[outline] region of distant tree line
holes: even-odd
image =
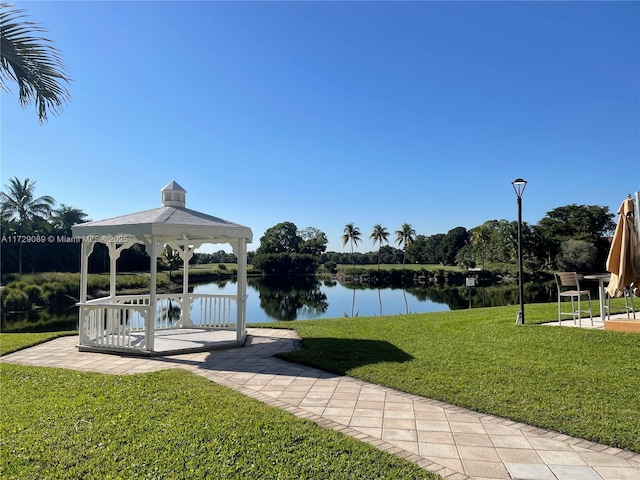
[[[252,264],[264,272],[270,274],[288,275],[293,274],[312,274],[316,273],[321,263],[321,256],[325,252],[328,241],[326,234],[315,228],[309,227],[300,231],[293,222],[282,222],[268,229],[260,240],[260,244],[252,259]]]
[[[63,271],[77,271],[80,265],[79,252],[79,245],[72,242],[71,235],[71,225],[87,221],[87,215],[79,209],[63,204],[55,209],[55,200],[49,196],[35,197],[35,182],[27,178],[23,181],[13,177],[0,195],[0,216],[1,264],[2,272]]]
[[[364,265],[385,264],[431,264],[485,269],[487,264],[515,264],[517,252],[517,222],[502,219],[488,221],[469,230],[462,226],[456,227],[443,234],[427,235],[417,234],[410,223],[404,223],[395,233],[395,243],[400,249],[389,245],[390,232],[379,223],[374,226],[369,237],[374,246],[378,244],[378,250],[364,253],[354,251],[354,247],[363,242],[361,230],[353,222],[346,225],[341,240],[344,246],[349,245],[349,252],[324,252],[326,236],[314,228],[315,236],[323,239],[322,248],[316,250],[318,268],[333,272],[338,264]],[[550,210],[534,227],[524,222],[522,234],[525,268],[530,271],[547,270],[563,270],[587,272],[603,270],[609,250],[611,236],[615,228],[614,216],[606,206],[572,204]],[[270,254],[287,255],[304,253],[301,240],[294,242],[286,241],[275,232],[282,234],[282,226],[287,225],[287,231],[296,232],[296,226],[290,222],[284,222],[269,230],[261,240],[261,245],[255,254]],[[280,249],[273,249],[274,239],[279,239]],[[258,264],[267,274],[276,272]]]
[[[314,227],[299,228],[291,222],[282,222],[268,229],[261,238],[259,247],[248,255],[248,261],[265,273],[282,275],[315,273],[319,271],[335,272],[337,265],[424,264],[483,268],[490,263],[514,264],[517,252],[517,222],[503,220],[489,220],[469,230],[460,226],[443,233],[428,236],[417,233],[409,223],[404,223],[394,233],[393,244],[399,248],[390,245],[391,231],[379,224],[374,225],[368,236],[375,250],[366,253],[356,252],[354,248],[363,242],[364,233],[353,223],[346,224],[341,240],[344,246],[350,245],[347,252],[327,252],[328,239],[325,233]],[[57,206],[52,196],[35,196],[35,181],[30,179],[20,180],[14,176],[0,193],[0,233],[1,245],[0,268],[4,272],[78,271],[80,263],[80,243],[73,241],[71,226],[89,220],[82,210],[63,203]],[[523,253],[526,270],[571,270],[587,272],[603,270],[609,248],[609,239],[615,229],[614,216],[606,206],[572,204],[551,210],[535,225],[523,224]],[[123,251],[117,263],[119,272],[149,270],[150,260],[141,244]],[[220,250],[213,253],[196,253],[190,263],[236,263],[235,254]],[[90,259],[90,271],[98,273],[108,271],[109,259],[106,246],[98,242]],[[165,249],[159,262],[170,270],[180,267],[173,251]]]
[[[213,253],[200,253],[196,252],[191,263],[196,264],[212,264],[216,263],[220,264],[225,263],[237,263],[237,259],[236,255],[232,253],[228,253],[223,250],[218,251]]]

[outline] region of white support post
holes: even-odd
[[[188,327],[192,326],[190,318],[190,310],[191,304],[189,296],[188,286],[189,276],[189,262],[191,255],[186,255],[189,250],[189,246],[185,244],[185,251],[181,252],[181,255],[183,263],[183,289],[182,294],[183,302],[181,315],[182,315],[182,327]]]
[[[151,242],[149,255],[151,260],[150,265],[150,296],[149,313],[145,328],[146,346],[147,351],[154,351],[155,328],[157,309],[157,270],[158,248],[157,249],[158,240],[156,235],[151,235]]]
[[[183,263],[183,282],[182,297],[183,301],[181,317],[181,327],[191,327],[193,325],[190,319],[190,315],[191,301],[188,288],[189,283],[189,262],[193,256],[195,249],[201,245],[201,242],[190,245],[187,235],[183,235],[183,242],[177,241],[168,242],[168,245],[173,249],[177,251]]]
[[[80,270],[81,274],[80,279],[80,295],[79,300],[81,305],[78,314],[78,322],[77,326],[79,333],[79,344],[84,345],[87,341],[87,326],[83,320],[84,310],[83,306],[87,300],[88,278],[88,261],[95,244],[92,242],[88,242],[83,239],[81,245],[81,266]]]
[[[108,249],[110,261],[110,292],[109,296],[112,301],[116,298],[116,268],[117,260],[120,254],[115,243],[110,242],[106,244]]]
[[[88,279],[88,261],[90,256],[94,249],[95,243],[82,240],[81,247],[81,267],[80,290],[80,303],[82,304],[86,303],[87,299]]]
[[[232,245],[235,254],[237,258],[237,291],[236,300],[237,306],[236,337],[238,342],[242,342],[246,335],[246,305],[247,271],[246,267],[247,261],[247,243],[245,239],[237,239],[236,243]]]
[[[120,256],[122,251],[129,248],[137,242],[134,238],[122,244],[118,247],[117,243],[112,241],[106,244],[109,253],[110,261],[110,298],[115,300],[116,294],[117,260]]]
[[[191,303],[188,290],[189,274],[189,262],[193,256],[194,251],[196,247],[195,245],[190,247],[188,240],[185,235],[183,246],[179,250],[181,258],[183,262],[183,291],[182,326],[187,327],[192,326],[190,318],[190,311]]]

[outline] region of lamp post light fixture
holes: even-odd
[[[516,320],[516,324],[524,324],[525,320],[524,311],[523,265],[522,248],[522,196],[528,182],[523,179],[519,178],[511,182],[517,197],[518,213],[518,260],[519,282],[519,290],[520,310],[517,315]]]

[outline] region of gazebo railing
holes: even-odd
[[[144,335],[136,334],[131,325],[144,325],[146,317],[148,319],[150,309],[148,305],[138,304],[134,305],[91,301],[80,305],[79,325],[80,345],[120,349],[145,349]]]
[[[199,308],[192,308],[192,313],[196,317],[195,313],[199,311],[199,318],[195,318],[191,318],[192,324],[201,327],[223,329],[235,329],[236,319],[237,321],[236,310],[236,295],[214,294],[189,294],[190,302],[190,306]]]
[[[236,295],[214,294],[188,294],[187,302],[184,301],[184,295],[180,293],[158,294],[156,298],[156,311],[153,317],[150,311],[150,295],[124,295],[94,299],[78,305],[80,309],[79,321],[80,345],[122,349],[145,349],[145,326],[148,319],[155,318],[155,330],[164,330],[180,328],[206,328],[232,330],[236,328],[237,316],[237,306]],[[188,317],[184,312],[185,304],[189,310]]]

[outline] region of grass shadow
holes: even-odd
[[[334,373],[345,374],[355,368],[367,365],[385,363],[401,363],[413,360],[413,357],[389,342],[381,340],[361,339],[327,338],[306,338],[302,340],[303,349],[275,355],[282,359],[320,368]],[[327,357],[330,351],[331,357]]]

